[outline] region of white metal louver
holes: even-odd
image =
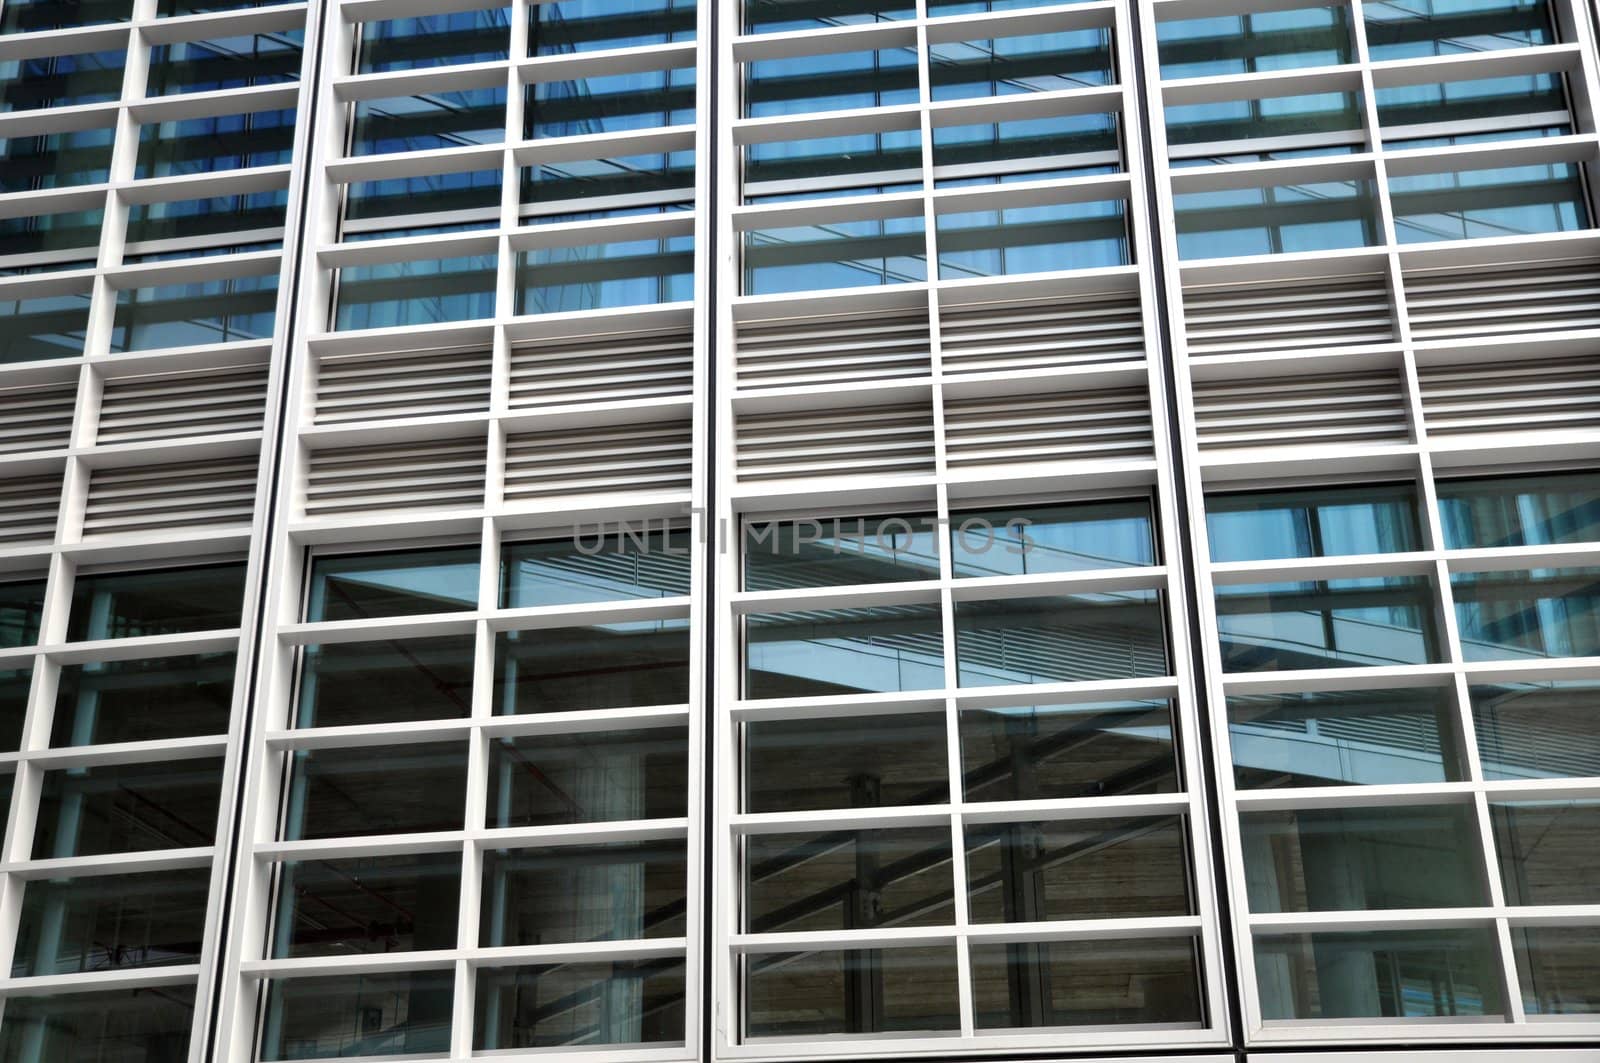
[[[1139,300],[1136,292],[1089,296],[1054,296],[1049,298],[945,307],[940,312],[941,363],[944,374],[958,374],[1055,368],[1138,360],[1145,356]]]
[[[1189,352],[1195,355],[1280,351],[1392,342],[1397,335],[1387,276],[1375,274],[1361,277],[1315,279],[1281,284],[1237,284],[1191,287],[1184,292],[1185,329]]]
[[[102,444],[203,435],[260,431],[264,420],[268,369],[267,364],[206,370],[110,377],[104,383],[95,440]]]
[[[77,389],[76,381],[6,388],[0,390],[0,453],[17,453],[65,448],[70,443]]]
[[[747,482],[870,474],[923,475],[935,471],[933,412],[928,402],[891,405],[844,407],[738,415],[736,430],[736,472],[739,480]]]
[[[62,487],[62,473],[58,470],[52,474],[0,479],[0,545],[15,546],[50,543],[54,539]]]
[[[944,406],[947,465],[952,469],[1032,463],[1085,460],[1148,459],[1154,455],[1150,409],[1147,395],[1143,388],[1109,388],[1052,393],[1034,396],[999,395],[976,398],[947,398]]]
[[[1490,266],[1407,272],[1404,276],[1405,295],[1413,339],[1425,340],[1600,327],[1600,260],[1522,263],[1508,268]]]
[[[507,502],[528,501],[560,496],[579,496],[600,493],[688,493],[692,481],[692,442],[691,421],[686,417],[652,423],[624,423],[507,435],[503,493]]]
[[[1446,435],[1514,431],[1600,428],[1600,355],[1578,357],[1421,366],[1418,373],[1424,423],[1430,435]]]
[[[684,328],[647,334],[588,336],[513,348],[510,355],[509,380],[509,404],[514,410],[582,403],[629,401],[690,395],[693,385],[693,357],[692,332]]]
[[[492,367],[491,352],[485,348],[385,354],[326,355],[317,362],[313,420],[318,425],[438,415],[482,412],[488,409]]]
[[[486,441],[481,435],[467,438],[391,442],[329,448],[310,454],[304,506],[308,518],[378,511],[444,508],[476,508],[482,504],[485,478]]]
[[[84,535],[167,530],[185,532],[196,527],[247,526],[251,520],[257,483],[258,459],[253,452],[245,456],[122,467],[95,468],[90,473],[83,529]]]
[[[1193,394],[1198,439],[1201,450],[1359,442],[1406,442],[1411,437],[1402,378],[1397,370],[1371,370],[1338,374],[1196,381]]]
[[[911,312],[887,312],[875,315],[843,315],[744,322],[737,326],[737,387],[745,390],[881,380],[928,375],[931,371],[930,327],[925,309]]]

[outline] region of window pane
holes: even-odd
[[[1235,785],[1242,788],[1352,784],[1371,785],[1460,781],[1466,777],[1452,693],[1446,688],[1335,691],[1228,696],[1227,705]]]
[[[759,698],[932,689],[943,686],[943,644],[941,610],[934,604],[911,604],[755,615],[745,618],[745,697]]]
[[[1066,90],[1108,84],[1113,78],[1109,29],[1093,29],[1048,32],[986,40],[929,43],[931,99],[940,100]]]
[[[1394,177],[1388,181],[1398,241],[1403,243],[1573,231],[1591,226],[1587,195],[1578,167],[1568,163],[1542,163],[1525,165]]]
[[[126,53],[120,49],[71,55],[54,55],[0,61],[0,113],[81,105],[118,99],[121,94]]]
[[[941,712],[853,718],[811,718],[750,721],[744,725],[744,811],[755,813],[944,803],[949,799],[946,719]]]
[[[885,106],[918,102],[917,56],[912,48],[902,48],[764,59],[745,64],[745,117],[754,117]]]
[[[100,183],[107,179],[114,134],[111,128],[99,128],[0,139],[0,191],[10,193]]]
[[[694,0],[626,0],[622,2],[596,2],[592,0],[555,0],[533,6],[529,13],[530,55],[567,54],[591,50],[641,46],[693,40],[696,27],[696,6]]]
[[[1532,657],[1580,657],[1600,654],[1600,567],[1519,571],[1452,573],[1451,582],[1464,659],[1468,660],[1526,659]]]
[[[228,731],[237,656],[229,652],[147,660],[124,660],[63,665],[60,672],[51,738],[52,747],[91,745],[222,734]]]
[[[1343,133],[1350,144],[1364,143],[1362,95],[1349,92],[1330,92],[1168,106],[1163,110],[1169,145],[1174,147],[1203,145],[1238,150],[1240,141],[1271,138],[1316,136],[1322,142],[1332,134]],[[1305,149],[1304,154],[1342,153],[1350,149],[1347,144]],[[1175,155],[1192,157],[1201,149],[1192,147]]]
[[[944,827],[834,831],[826,834],[790,833],[752,836],[745,838],[746,890],[744,911],[745,929],[750,933],[840,930],[884,926],[935,926],[953,923],[950,831]]]
[[[577,526],[571,538],[507,544],[502,548],[500,605],[513,608],[680,596],[690,594],[691,543],[689,530],[642,530],[629,526],[613,528],[603,522],[592,532]]]
[[[25,885],[12,968],[12,977],[45,976],[115,969],[199,963],[211,871],[210,867],[148,873],[97,875],[79,878],[28,881]]]
[[[467,748],[465,743],[426,743],[382,747],[301,750],[294,754],[288,815],[284,837],[293,840],[411,832],[461,830],[464,819]]]
[[[901,0],[833,0],[825,5],[813,0],[745,0],[744,7],[745,32],[750,33],[813,29],[910,18],[914,17],[914,6]]]
[[[39,996],[8,995],[5,1000],[5,1023],[0,1025],[0,1060],[33,1063],[61,1061],[180,1063],[187,1058],[194,1015],[194,985],[180,985]]]
[[[214,172],[253,167],[289,164],[291,160],[297,114],[293,108],[250,113],[180,119],[140,127],[135,177],[139,179]]]
[[[894,130],[754,143],[744,147],[744,180],[747,202],[762,195],[806,190],[819,195],[838,188],[857,188],[903,180],[920,181],[921,139],[917,130]],[[763,182],[775,183],[761,188]]]
[[[32,677],[32,667],[31,663],[19,668],[15,667],[0,671],[0,752],[16,752],[20,747]]]
[[[109,349],[115,353],[271,338],[275,325],[278,274],[198,281],[147,288],[118,290]]]
[[[686,234],[657,238],[642,238],[607,244],[542,248],[518,254],[517,314],[540,314],[689,301],[693,298],[693,235]]]
[[[1380,241],[1375,191],[1371,180],[1363,179],[1174,194],[1180,259],[1196,259],[1318,251],[1371,245]]]
[[[551,138],[693,124],[695,117],[695,71],[693,66],[667,70],[651,70],[614,74],[599,74],[567,80],[537,82],[526,89],[525,135],[531,138]]]
[[[219,39],[156,44],[151,49],[148,90],[150,96],[189,92],[210,91],[297,81],[302,63],[303,30],[287,29]]]
[[[1216,608],[1225,671],[1242,672],[1427,663],[1439,660],[1435,600],[1429,578],[1396,576],[1258,585],[1218,585]]]
[[[144,572],[79,574],[74,583],[67,639],[73,641],[148,636],[233,628],[239,626],[244,586],[245,567],[242,563]]]
[[[682,817],[687,809],[687,734],[682,728],[658,728],[581,734],[558,734],[497,740],[490,745],[488,789],[488,825],[493,828]]]
[[[310,595],[306,616],[309,621],[329,621],[472,610],[478,602],[479,551],[476,546],[444,549],[317,558],[312,562]]]
[[[1467,54],[1491,50],[1555,43],[1545,0],[1409,0],[1405,3],[1376,3],[1364,8],[1369,51],[1375,61],[1437,55]]]
[[[955,602],[955,625],[960,686],[980,686],[1081,681],[1167,675],[1168,669],[1160,593],[1154,589],[1049,597]]]
[[[443,1053],[449,1049],[453,995],[453,969],[381,974],[269,980],[261,1058],[266,1061]]]
[[[796,1038],[841,1034],[955,1030],[960,1027],[955,950],[951,946],[825,952],[753,954],[744,958],[745,1034],[751,1038],[777,1037]],[[862,1000],[873,1000],[873,1007],[859,1006]]]
[[[548,628],[496,634],[494,703],[496,713],[509,714],[574,711],[687,703],[689,694],[690,621],[686,619],[628,621],[577,628]]]
[[[1512,927],[1511,932],[1524,1008],[1529,1015],[1600,1014],[1600,927]]]
[[[746,523],[743,542],[744,589],[748,591],[773,590],[938,579],[939,569],[934,517],[929,514],[812,519]]]
[[[1358,931],[1257,936],[1255,943],[1255,964],[1263,1014],[1266,1019],[1416,1018],[1497,1015],[1503,1011],[1498,955],[1490,931],[1475,929]]]
[[[973,923],[1008,923],[1107,918],[1193,915],[1188,869],[1185,816],[1118,818],[966,825],[966,850],[969,909]]]
[[[1063,270],[1101,268],[1125,265],[1131,261],[1124,200],[1100,200],[1079,203],[1046,204],[989,211],[939,214],[936,220],[939,276],[943,281]]]
[[[1470,805],[1311,809],[1241,813],[1240,823],[1251,912],[1260,913],[1456,907],[1487,904],[1475,816]]]
[[[0,583],[0,648],[10,648],[35,644],[38,639],[40,620],[46,584],[43,579],[34,581]]]
[[[1600,901],[1600,802],[1589,801],[1491,803],[1490,811],[1499,857],[1499,868],[1508,905],[1594,904]]]
[[[1166,79],[1269,71],[1350,63],[1355,58],[1345,6],[1309,7],[1303,9],[1203,18],[1179,19],[1158,23],[1157,33],[1161,78]]]
[[[1418,551],[1421,539],[1413,484],[1206,496],[1206,522],[1212,562],[1225,562]]]
[[[506,8],[481,11],[466,11],[382,20],[362,25],[357,73],[373,73],[502,60],[508,56],[508,22]]]
[[[1440,481],[1436,489],[1446,545],[1452,549],[1555,544],[1600,541],[1600,481],[1588,472],[1490,479]]]
[[[917,282],[927,280],[926,245],[922,215],[911,217],[822,222],[806,226],[746,232],[744,248],[744,295],[754,295]]]
[[[477,974],[474,1044],[476,1050],[629,1044],[683,1043],[685,988],[682,960],[666,959],[481,969]]]
[[[1045,118],[1020,118],[992,123],[943,125],[933,127],[933,159],[940,187],[963,181],[981,184],[1005,180],[1008,174],[1024,180],[1061,176],[1077,176],[1087,172],[1112,172],[1122,165],[1117,115],[1092,113],[1054,116]]]
[[[21,300],[0,300],[0,314],[4,314],[9,326],[0,337],[0,364],[6,365],[31,361],[75,357],[83,353],[87,323],[89,298],[86,293]],[[0,159],[0,172],[12,165],[7,159]]]
[[[208,846],[214,844],[221,786],[222,760],[218,758],[102,766],[45,771],[32,852],[34,860]]]
[[[300,696],[296,727],[322,727],[467,717],[471,712],[471,691],[475,649],[472,635],[305,646],[302,659]]]
[[[492,254],[350,266],[340,269],[333,325],[336,330],[383,328],[493,318],[495,309],[496,257]]]
[[[1171,705],[1165,701],[1141,702],[1131,701],[1008,707],[960,712],[965,795],[968,801],[1052,800],[1138,793],[1174,792],[1181,788],[1174,743]]]
[[[686,842],[672,841],[485,851],[484,860],[480,945],[493,947],[677,937],[685,933],[686,905]]]
[[[132,0],[84,0],[68,5],[56,0],[9,0],[0,14],[0,34],[26,33],[54,29],[78,28],[90,25],[130,21]]]
[[[502,143],[505,136],[505,87],[432,92],[426,96],[408,96],[356,101],[352,106],[350,156],[356,156],[448,148],[474,144]]]
[[[1155,557],[1149,502],[1137,500],[952,512],[950,540],[954,576],[969,577],[1075,571],[1153,565]]]
[[[1203,1017],[1195,942],[1187,938],[972,945],[971,957],[976,1024],[979,1029],[1089,1025],[1175,1023],[1197,1025]]]
[[[273,957],[336,956],[455,948],[457,939],[461,860],[459,851],[416,855],[288,862],[282,865],[274,924]]]
[[[1576,776],[1600,776],[1600,684],[1593,681],[1551,681],[1470,687],[1475,727],[1484,774],[1487,779],[1531,779]]]

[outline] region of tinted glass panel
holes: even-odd
[[[1532,657],[1592,656],[1600,653],[1600,568],[1542,569],[1525,572],[1456,572],[1450,577],[1463,654],[1466,660],[1522,659]]]
[[[1503,1011],[1500,969],[1491,931],[1478,929],[1341,932],[1257,936],[1255,943],[1255,966],[1265,1019],[1411,1018],[1494,1015]]]
[[[752,1038],[807,1037],[843,1034],[954,1030],[960,1027],[955,950],[951,947],[917,947],[874,950],[802,953],[753,954],[744,958],[745,1033]],[[862,999],[873,999],[874,1008],[858,1006]]]
[[[756,60],[745,65],[745,116],[753,117],[884,106],[918,102],[917,56],[911,48]]]
[[[1573,776],[1600,776],[1600,684],[1593,681],[1547,682],[1470,687],[1474,722],[1484,775],[1490,779],[1530,779]]]
[[[940,573],[933,515],[909,514],[746,523],[743,542],[744,590],[755,591],[936,579]]]
[[[98,183],[107,180],[114,130],[107,128],[0,139],[0,191],[11,193]]]
[[[272,274],[191,282],[150,288],[118,290],[109,349],[115,353],[271,338],[275,326],[278,274]]]
[[[267,1002],[261,1053],[263,1061],[403,1055],[447,1052],[449,1048],[454,975],[451,969],[412,972],[273,980],[266,987]]]
[[[426,743],[385,747],[337,748],[298,751],[294,754],[289,809],[283,837],[292,840],[393,833],[458,830],[463,828],[467,755],[466,743]]]
[[[197,759],[45,771],[32,850],[33,859],[43,859],[210,846],[215,840],[221,782],[221,759]]]
[[[306,616],[309,621],[329,621],[470,610],[476,607],[478,595],[479,550],[475,547],[315,558],[312,564],[310,594]]]
[[[939,215],[936,222],[939,277],[948,280],[1073,269],[1100,268],[1127,265],[1131,260],[1122,200],[1004,208],[1000,210]]]
[[[746,885],[744,919],[747,933],[841,930],[880,926],[938,926],[953,922],[950,831],[943,827],[834,831],[826,834],[792,833],[750,836],[745,839]]]
[[[841,693],[931,689],[943,686],[943,644],[941,611],[937,605],[912,604],[747,616],[745,620],[746,661],[745,696],[749,698],[787,697]]]
[[[352,105],[352,137],[348,151],[351,156],[450,148],[466,145],[502,143],[505,136],[505,87],[436,92],[425,96],[411,96],[358,101]]]
[[[553,138],[690,124],[694,123],[695,91],[695,70],[691,67],[594,76],[572,80],[539,82],[526,89],[525,135],[531,138]]]
[[[513,608],[688,595],[690,590],[691,536],[687,530],[667,531],[612,527],[602,523],[594,528],[575,528],[572,538],[508,544],[502,548],[500,605]]]
[[[694,39],[696,24],[695,1],[690,0],[556,0],[532,6],[529,13],[529,48],[532,55],[565,54],[592,50],[642,46]]]
[[[682,728],[662,728],[648,730],[611,731],[587,734],[558,734],[498,740],[490,745],[488,789],[488,825],[493,828],[680,817],[687,813],[687,735]]]
[[[141,127],[135,177],[143,178],[212,172],[250,167],[288,164],[291,160],[296,112],[289,109],[264,111],[247,114],[182,119]]]
[[[83,353],[88,312],[87,294],[0,301],[0,315],[4,315],[9,327],[0,336],[0,365],[79,356]],[[0,173],[11,164],[0,160]]]
[[[968,577],[1090,570],[1155,564],[1155,554],[1149,503],[1141,500],[953,512],[950,538],[954,576]]]
[[[1167,675],[1165,632],[1159,592],[1138,590],[1042,598],[1014,598],[989,601],[958,601],[954,610],[960,685],[964,687],[1096,680]]]
[[[1170,106],[1165,108],[1164,115],[1169,145],[1176,147],[1210,144],[1220,147],[1254,139],[1344,133],[1353,144],[1364,141],[1362,98],[1359,93],[1324,93]],[[1192,157],[1197,148],[1174,153]]]
[[[650,960],[485,969],[477,975],[474,1044],[476,1049],[541,1048],[571,1045],[682,1043],[684,1035],[684,973],[681,959]]]
[[[0,649],[29,645],[37,642],[45,588],[45,580],[0,583]]]
[[[1174,194],[1180,258],[1193,259],[1315,251],[1372,245],[1380,240],[1375,191],[1371,181],[1365,179]]]
[[[455,718],[470,716],[475,639],[469,635],[306,646],[302,657],[300,701],[296,721],[297,727],[320,727]]]
[[[191,1027],[194,1021],[194,985],[179,985],[40,996],[8,995],[5,1004],[6,1020],[0,1027],[0,1059],[8,1063],[42,1063],[67,1060],[100,1063],[181,1063],[188,1059]]]
[[[1587,472],[1574,474],[1471,480],[1440,481],[1436,489],[1446,545],[1452,549],[1534,545],[1600,541],[1600,476]]]
[[[1348,63],[1355,57],[1345,7],[1310,7],[1300,10],[1263,12],[1240,15],[1166,21],[1158,24],[1157,34],[1161,76],[1167,79],[1277,70]]]
[[[245,570],[244,564],[223,565],[129,573],[78,574],[74,583],[67,641],[147,636],[232,628],[239,625]]]
[[[1435,602],[1430,580],[1426,578],[1397,576],[1263,585],[1224,585],[1217,587],[1217,611],[1225,671],[1263,671],[1427,663],[1439,660]]]
[[[130,206],[128,237],[130,243],[173,239],[183,236],[231,236],[270,235],[255,230],[280,230],[284,224],[288,190],[280,189],[261,193]],[[250,298],[245,293],[254,289],[268,294],[256,297],[266,302],[276,290],[275,284],[259,284],[253,289],[235,282],[232,289],[236,301],[243,302]],[[258,328],[270,336],[270,329],[264,324]],[[243,315],[227,314],[227,319],[236,320]]]
[[[1571,231],[1589,227],[1591,220],[1579,167],[1566,163],[1551,163],[1390,178],[1389,190],[1394,209],[1397,238],[1401,243]]]
[[[0,113],[81,105],[117,99],[121,94],[126,53],[120,49],[95,53],[51,56],[0,61]]]
[[[416,855],[290,862],[283,864],[278,888],[273,951],[275,957],[328,956],[455,948],[457,941],[461,859],[459,851]]]
[[[1206,522],[1212,562],[1223,562],[1414,551],[1420,548],[1421,535],[1418,523],[1415,487],[1409,485],[1377,486],[1364,485],[1360,487],[1206,496]]]
[[[1159,702],[1112,702],[1012,707],[961,711],[960,721],[965,793],[968,801],[1053,800],[1068,798],[1177,791],[1180,787],[1170,704]]]
[[[992,183],[1010,176],[1025,180],[1078,175],[1084,167],[1119,167],[1121,157],[1117,117],[1105,113],[1015,119],[987,124],[935,125],[933,158],[940,187],[955,183]]]
[[[807,226],[746,232],[744,251],[744,294],[750,295],[908,283],[926,281],[927,271],[923,217],[919,216],[823,223]]]
[[[12,967],[12,977],[43,976],[113,969],[198,963],[207,905],[210,867],[150,873],[98,875],[72,879],[36,880],[26,882]]]
[[[687,703],[689,695],[690,622],[686,619],[624,621],[579,628],[549,628],[497,634],[495,645],[495,712],[511,714],[603,709]]]
[[[374,21],[362,26],[357,73],[372,73],[501,60],[507,58],[509,33],[507,12],[504,8],[484,11],[466,11]]]
[[[1524,1010],[1532,1015],[1600,1014],[1600,927],[1512,927],[1511,932]]]
[[[78,746],[222,734],[227,733],[234,683],[236,657],[233,652],[145,660],[125,660],[63,665],[60,672],[51,738],[51,746]]]
[[[751,721],[744,724],[745,790],[744,810],[751,813],[944,803],[949,797],[946,722],[941,712],[867,717]]]
[[[745,32],[776,32],[850,25],[915,17],[914,5],[896,0],[830,0],[826,3],[819,3],[815,0],[745,0],[744,7]]]
[[[10,0],[0,12],[0,34],[26,33],[54,29],[76,28],[97,24],[125,22],[131,18],[131,0],[78,0],[72,3],[59,0]]]
[[[1064,90],[1106,84],[1113,79],[1109,29],[1089,29],[963,42],[929,43],[931,99],[939,100]]]
[[[495,314],[496,259],[494,255],[471,255],[454,258],[382,263],[341,268],[333,321],[335,330],[384,328],[489,318]]]
[[[0,672],[0,752],[16,752],[20,747],[32,676],[32,668],[30,663],[20,668],[12,667]]]
[[[663,841],[646,843],[485,851],[480,943],[484,947],[517,946],[572,942],[680,937],[685,933],[686,901],[686,854],[684,841]]]
[[[229,38],[153,45],[151,52],[148,94],[154,96],[177,93],[217,90],[298,81],[302,60],[302,30],[276,30]]]
[[[1600,901],[1600,803],[1589,801],[1517,802],[1489,806],[1499,858],[1499,867],[1508,905],[1594,904]]]
[[[1364,5],[1368,46],[1372,59],[1385,60],[1434,55],[1465,54],[1491,50],[1555,43],[1545,0],[1407,0],[1403,3],[1390,1]]]
[[[1198,1024],[1203,1018],[1196,947],[1192,939],[1155,939],[1141,940],[998,944],[973,944],[971,958],[977,1027],[981,1029],[1086,1025],[1169,1023]]]
[[[688,301],[693,298],[693,236],[684,235],[573,247],[549,247],[521,253],[518,257],[517,314],[540,314]]]

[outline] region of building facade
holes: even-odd
[[[1600,1060],[1600,257],[1595,9],[1585,0],[649,0],[0,1],[0,787],[6,795],[0,913],[0,1063],[114,1063],[581,1058],[601,1063],[919,1059]]]

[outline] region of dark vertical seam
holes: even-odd
[[[1190,521],[1190,491],[1183,458],[1178,399],[1179,389],[1171,335],[1171,309],[1167,295],[1168,268],[1162,247],[1154,146],[1150,131],[1152,122],[1164,119],[1151,104],[1147,85],[1144,47],[1145,33],[1138,0],[1129,0],[1127,8],[1133,45],[1134,82],[1140,111],[1140,151],[1146,174],[1145,186],[1156,314],[1157,344],[1161,360],[1169,444],[1169,465],[1178,510],[1178,546],[1186,590],[1184,605],[1190,631],[1189,653],[1195,681],[1193,695],[1200,736],[1199,748],[1203,779],[1189,781],[1189,785],[1202,784],[1207,801],[1207,831],[1212,852],[1213,894],[1219,929],[1227,931],[1221,949],[1221,975],[1227,988],[1229,1045],[1237,1060],[1244,1061],[1245,1040],[1242,1017],[1242,989],[1234,950],[1235,922],[1226,886],[1229,869],[1225,857],[1223,824],[1217,764],[1211,738],[1213,731],[1196,576],[1198,564]]]
[[[700,955],[701,1029],[700,1061],[710,1063],[714,1047],[715,989],[715,819],[716,731],[715,726],[717,641],[716,578],[721,534],[717,508],[717,361],[719,249],[717,245],[719,168],[719,93],[720,0],[698,0],[710,4],[709,40],[699,42],[700,48],[710,49],[709,75],[705,91],[707,114],[696,119],[703,136],[696,162],[707,175],[703,214],[707,245],[700,257],[705,269],[705,341],[701,348],[705,362],[705,400],[701,410],[705,420],[704,511],[702,515],[704,576],[702,610],[704,660],[701,699],[702,767],[701,912]]]
[[[271,439],[263,438],[262,445],[273,447],[266,506],[261,528],[262,555],[257,579],[254,636],[248,650],[249,670],[239,729],[240,745],[235,773],[234,799],[219,925],[204,1057],[214,1063],[224,1063],[218,1055],[219,1029],[227,956],[226,945],[231,927],[231,914],[240,894],[237,879],[243,837],[241,829],[251,757],[251,734],[262,665],[266,612],[276,524],[276,507],[287,443],[288,380],[293,367],[294,343],[304,266],[303,244],[307,231],[317,113],[322,84],[321,56],[324,45],[327,9],[325,4],[317,9],[310,70],[312,82],[307,97],[308,114],[295,116],[309,124],[301,166],[298,218],[285,218],[285,234],[296,232],[286,317],[278,323],[285,338],[286,361],[279,369],[276,431]],[[314,7],[308,2],[308,18]]]

